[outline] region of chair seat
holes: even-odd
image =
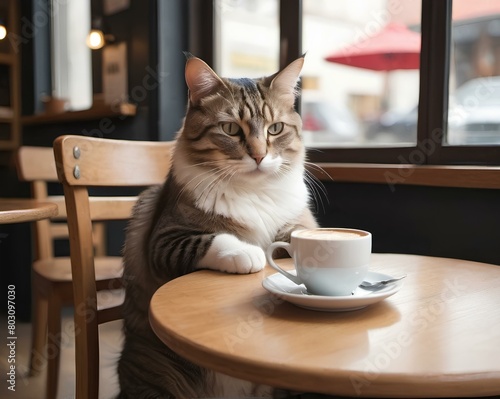
[[[59,282],[71,282],[72,280],[71,262],[69,257],[58,257],[53,259],[35,261],[33,265],[33,270],[41,276],[50,281]],[[95,269],[96,281],[108,280],[121,277],[123,273],[123,268],[122,257],[106,256],[108,257],[95,257]]]

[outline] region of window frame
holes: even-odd
[[[451,146],[443,145],[443,139],[447,126],[448,96],[448,85],[450,54],[452,0],[422,0],[421,25],[422,44],[421,51],[417,137],[417,144],[410,146],[365,147],[311,149],[308,153],[309,160],[316,163],[337,163],[439,165],[479,165],[483,166],[500,165],[500,145],[482,146]],[[281,69],[302,54],[302,0],[280,0],[279,22],[280,26],[280,49],[279,60]],[[213,30],[214,24],[212,17],[212,23],[205,24],[206,28],[200,30],[195,41],[208,57],[207,62],[212,61],[215,47]],[[205,11],[211,6],[213,15],[215,0],[203,1]],[[195,4],[201,0],[190,0]]]

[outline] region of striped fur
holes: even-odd
[[[312,227],[317,225],[308,207],[309,194],[304,181],[305,150],[301,138],[301,119],[294,109],[295,87],[304,60],[300,58],[275,75],[260,79],[224,79],[219,77],[201,60],[191,57],[186,64],[186,79],[189,89],[189,103],[183,126],[178,135],[170,172],[164,185],[148,189],[141,195],[128,228],[124,252],[126,293],[124,330],[125,342],[118,368],[122,398],[169,398],[277,396],[277,390],[230,378],[199,367],[181,358],[159,341],[150,328],[148,321],[148,307],[151,296],[158,287],[172,279],[205,267],[231,273],[250,273],[260,271],[265,265],[264,249],[275,240],[288,240],[292,230],[301,226]]]

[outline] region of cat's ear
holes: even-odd
[[[296,93],[296,88],[299,78],[304,62],[304,55],[291,63],[283,69],[276,74],[269,78],[271,79],[270,86],[269,86],[271,90],[276,91],[282,100],[288,102],[293,106],[297,92]]]
[[[204,61],[196,57],[191,57],[186,61],[185,76],[186,82],[189,89],[189,99],[192,104],[197,104],[205,97],[216,92],[225,86],[221,79],[218,76]]]

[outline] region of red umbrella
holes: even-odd
[[[364,39],[350,45],[336,52],[325,58],[327,61],[377,71],[389,71],[401,69],[418,69],[420,58],[420,34],[407,29],[405,25],[394,23],[389,23],[384,29],[372,36],[366,36]]]

